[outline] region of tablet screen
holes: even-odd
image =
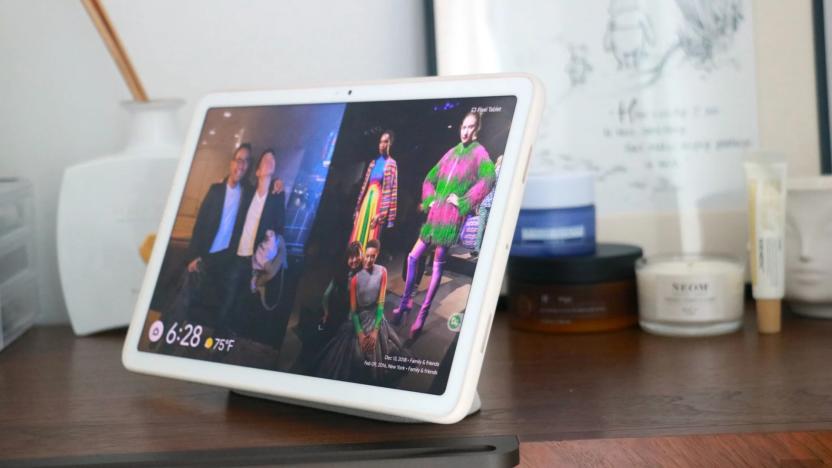
[[[516,103],[515,96],[473,98],[216,108],[207,111],[138,347],[142,351],[434,394],[444,393],[486,225]]]

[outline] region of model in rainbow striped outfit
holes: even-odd
[[[431,245],[436,245],[431,281],[424,301],[410,331],[412,339],[420,334],[439,286],[444,268],[447,249],[458,242],[460,229],[467,215],[475,209],[491,190],[496,179],[494,166],[486,150],[476,139],[481,123],[481,116],[476,113],[467,113],[460,127],[460,143],[447,151],[437,164],[429,172],[423,183],[421,208],[428,212],[427,219],[421,228],[419,238],[408,256],[407,273],[405,288],[399,307],[393,311],[395,324],[401,323],[404,314],[412,310],[417,263]]]
[[[354,215],[354,226],[349,240],[361,242],[362,247],[366,247],[368,240],[380,238],[382,226],[389,228],[393,227],[397,212],[397,164],[390,154],[395,134],[389,129],[380,135],[379,144],[379,156],[369,164],[364,179]]]

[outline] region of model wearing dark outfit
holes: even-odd
[[[297,359],[292,368],[292,372],[314,375],[314,366],[319,364],[316,360],[320,355],[321,351],[335,335],[347,318],[350,308],[349,286],[353,276],[363,268],[363,250],[360,242],[354,241],[349,244],[345,253],[344,262],[336,271],[322,296],[321,309],[317,311],[319,321],[313,330],[298,327],[298,335],[302,342],[302,347]]]
[[[322,307],[325,312],[325,317],[321,322],[321,328],[327,338],[331,338],[334,333],[347,318],[350,307],[350,295],[349,290],[352,278],[361,270],[360,265],[359,268],[348,268],[338,277],[332,279],[324,292],[322,300]]]

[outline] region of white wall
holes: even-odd
[[[422,0],[305,1],[229,0],[147,0],[140,2],[105,0],[105,4],[151,97],[182,97],[188,102],[179,119],[186,123],[196,97],[211,90],[292,86],[335,81],[423,75],[426,70]],[[117,103],[130,96],[79,2],[70,0],[54,1],[0,0],[0,176],[19,175],[33,179],[37,198],[39,271],[44,322],[66,321],[55,257],[55,218],[60,178],[64,167],[116,149],[123,138],[125,119]],[[754,0],[761,144],[765,147],[781,149],[789,155],[793,175],[817,173],[819,156],[815,99],[810,1]]]
[[[184,127],[190,119],[193,105],[200,95],[213,90],[271,88],[337,81],[375,79],[425,75],[426,69],[423,4],[422,0],[341,2],[331,1],[206,0],[147,1],[105,0],[105,5],[151,98],[178,97],[187,100],[179,119]],[[0,168],[0,176],[17,175],[34,181],[38,219],[38,270],[43,322],[62,322],[67,320],[55,258],[55,226],[58,190],[64,168],[119,148],[127,123],[118,103],[131,97],[79,1],[54,1],[0,0]]]
[[[759,133],[761,148],[782,151],[786,154],[789,166],[790,175],[805,176],[818,174],[820,170],[820,155],[814,67],[814,55],[811,1],[754,0],[753,6],[756,56],[757,60]]]
[[[124,0],[105,0],[106,7],[151,98],[172,97],[185,98],[188,102],[182,113],[184,123],[189,121],[197,97],[212,91],[235,89],[264,89],[354,80],[364,80],[425,75],[427,69],[423,0],[342,2],[329,0],[146,0],[139,2]]]
[[[38,257],[37,268],[41,298],[41,319],[45,321],[65,321],[66,314],[57,271],[55,239],[57,196],[64,168],[117,147],[125,120],[118,102],[129,97],[126,88],[119,80],[116,70],[79,2],[73,1],[51,2],[31,2],[23,0],[1,0],[0,8],[0,139],[3,143],[0,152],[0,176],[23,176],[33,181],[37,216],[36,248]]]

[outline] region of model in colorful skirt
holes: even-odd
[[[349,241],[359,241],[364,248],[370,239],[379,239],[383,225],[388,228],[393,227],[396,218],[397,208],[397,163],[392,157],[390,152],[395,137],[391,130],[386,130],[381,135],[379,141],[379,156],[368,164],[354,214],[354,225]]]

